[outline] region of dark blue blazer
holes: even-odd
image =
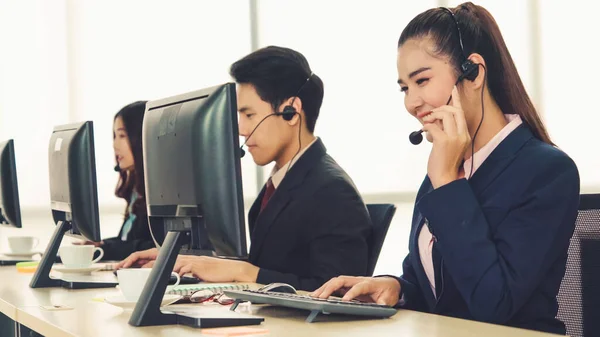
[[[460,179],[434,190],[426,178],[418,193],[414,211],[409,244],[409,254],[403,262],[403,275],[399,278],[405,302],[402,307],[432,313],[535,330],[565,334],[565,325],[555,318],[558,306],[556,298],[565,269],[569,242],[573,232],[578,208],[580,183],[577,167],[565,153],[537,139],[525,125],[521,125],[500,143],[469,180]],[[422,225],[428,225],[436,240],[433,251],[437,298],[433,293],[421,263],[417,243]]]

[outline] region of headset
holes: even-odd
[[[297,97],[304,88],[310,81],[314,74],[312,71],[305,81],[295,94],[290,104],[284,107],[283,111],[270,114],[264,117],[257,125],[252,131],[246,139],[242,146],[240,146],[240,157],[245,157],[245,151],[243,147],[248,141],[261,124],[268,118],[274,116],[280,116],[286,121],[291,121],[293,117],[297,114],[300,118],[300,124],[302,124],[302,115],[298,113],[293,105]],[[298,151],[288,166],[288,171],[290,167],[293,160],[297,155],[300,151],[302,145],[300,144]],[[301,138],[300,128],[299,127],[298,135],[299,143],[301,143]]]
[[[458,21],[455,16],[453,12],[449,8],[443,7],[439,8],[449,13],[453,20],[454,21],[459,40],[461,51],[463,55],[465,61],[461,65],[461,73],[457,79],[455,85],[465,79],[472,81],[476,79],[479,73],[479,64],[476,64],[469,59],[464,50],[464,44],[463,46],[462,36]],[[418,145],[422,142],[423,138],[422,134],[423,130],[419,130],[410,133],[409,138],[410,142],[414,145]],[[446,106],[451,102],[451,96],[447,101]]]
[[[479,75],[479,66],[483,67],[486,71],[485,73],[483,86],[485,87],[487,76],[487,71],[484,65],[482,64],[475,63],[468,59],[468,56],[465,52],[459,23],[454,13],[449,8],[443,7],[439,7],[444,11],[448,12],[454,22],[458,36],[461,50],[464,60],[461,65],[461,74],[459,75],[455,84],[456,85],[463,80],[466,79],[473,82]],[[471,142],[471,150],[472,160],[471,171],[469,177],[470,180],[473,172],[474,162],[474,142],[483,121],[484,114],[483,95],[483,88],[481,94],[481,102],[482,112],[481,119]],[[417,145],[423,141],[422,130],[410,132],[409,140],[412,144]],[[447,105],[451,102],[452,96],[450,96],[446,104]]]

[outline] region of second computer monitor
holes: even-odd
[[[148,103],[143,126],[143,148],[146,194],[149,220],[154,233],[164,237],[165,232],[170,230],[183,231],[191,234],[188,250],[193,251],[212,251],[221,256],[243,257],[247,255],[241,173],[235,83],[226,84]]]
[[[70,234],[83,237],[92,241],[101,241],[97,192],[93,124],[90,120],[86,122],[59,126],[54,128],[49,145],[49,158],[50,190],[52,214],[55,222],[63,221],[71,224]]]
[[[61,279],[49,276],[64,235],[68,234],[96,242],[101,241],[99,221],[93,127],[92,121],[87,122],[65,125],[55,127],[52,133],[48,150],[51,206],[53,218],[56,225],[52,236],[30,282],[30,288],[40,288],[61,286],[73,289],[113,287],[117,285],[116,281],[98,280],[90,279],[77,281]]]
[[[11,138],[11,140],[0,142],[0,224],[7,224],[18,228],[22,228],[21,218],[19,198],[17,178],[15,158],[14,142]]]

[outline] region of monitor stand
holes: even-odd
[[[60,245],[65,234],[72,228],[72,224],[70,222],[58,221],[51,239],[34,274],[30,283],[30,288],[62,287],[70,289],[111,288],[119,284],[115,281],[111,282],[102,281],[96,282],[92,280],[83,282],[73,281],[67,281],[60,279],[50,277],[50,272],[55,261]]]
[[[178,254],[182,245],[189,242],[190,233],[185,231],[168,231],[151,272],[138,301],[129,320],[129,324],[136,327],[143,326],[168,325],[179,324],[197,328],[224,327],[234,326],[255,325],[260,324],[265,320],[263,318],[241,315],[237,316],[209,317],[199,314],[168,313],[168,311],[162,312],[160,306],[163,297]]]

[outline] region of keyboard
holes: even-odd
[[[224,294],[229,297],[235,299],[236,303],[232,306],[231,310],[235,310],[238,304],[242,301],[248,301],[257,304],[268,304],[312,311],[306,322],[313,322],[318,314],[331,314],[329,313],[362,316],[379,317],[386,318],[394,315],[397,311],[393,307],[372,303],[368,303],[356,301],[342,301],[341,298],[333,297],[326,299],[316,298],[304,295],[287,293],[250,290],[233,291],[225,290]]]

